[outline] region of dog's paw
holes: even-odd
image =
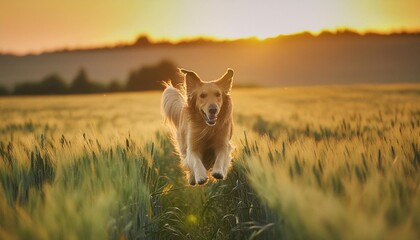
[[[193,186],[197,184],[196,183],[195,178],[193,174],[190,174],[188,177],[188,183]]]
[[[205,177],[197,178],[194,180],[200,185],[204,185],[206,182],[207,184],[208,178],[206,175]]]
[[[226,175],[227,175],[227,171],[223,169],[217,168],[213,168],[212,173],[212,175],[215,179],[220,180],[225,179]]]
[[[204,166],[200,163],[202,165],[198,165],[194,168],[194,172],[193,174],[195,177],[195,182],[200,185],[201,185],[205,184],[208,180],[208,175],[207,171]]]
[[[218,172],[213,172],[212,175],[215,179],[221,180],[224,179],[224,175],[222,173]]]

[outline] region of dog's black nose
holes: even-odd
[[[217,113],[217,106],[215,104],[211,104],[209,107],[209,113],[213,115]]]

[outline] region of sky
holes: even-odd
[[[263,38],[306,31],[317,33],[323,30],[332,30],[348,28],[362,32],[371,31],[386,33],[396,31],[420,31],[420,0],[297,0],[293,1],[279,0],[118,0],[0,0],[0,52],[5,52],[18,54],[35,53],[51,50],[65,48],[91,47],[134,42],[137,37],[144,34],[155,40],[166,40],[177,41],[184,38],[207,37],[226,39],[253,37]]]

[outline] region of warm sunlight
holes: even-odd
[[[179,39],[204,36],[222,39],[242,38],[255,36],[261,39],[268,37],[305,31],[318,32],[325,29],[349,28],[360,31],[375,31],[384,32],[408,30],[415,31],[420,29],[420,2],[415,0],[391,1],[365,0],[345,1],[319,0],[313,1],[263,1],[241,0],[224,1],[220,0],[210,1],[183,0],[177,1],[160,0],[154,1],[125,0],[121,1],[57,1],[45,0],[35,1],[23,0],[21,1],[2,1],[0,11],[0,52],[11,52],[15,53],[36,52],[60,48],[88,47],[134,41],[139,34],[147,34],[153,39],[167,39],[175,41]]]
[[[293,239],[396,239],[401,240],[420,239],[420,0],[97,0],[0,0],[0,239],[81,239],[85,240],[228,239],[288,240]]]

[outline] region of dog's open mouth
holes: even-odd
[[[201,110],[204,121],[205,119],[206,124],[210,126],[214,126],[216,123],[217,119],[217,115],[213,115],[211,114],[207,115],[203,110]]]

